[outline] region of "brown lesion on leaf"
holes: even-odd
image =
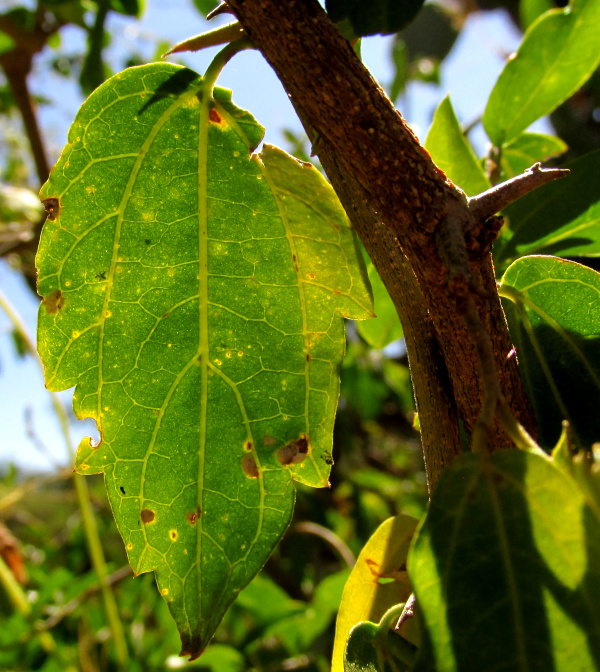
[[[54,221],[59,214],[60,208],[59,198],[47,198],[42,201],[46,211],[47,215],[47,219]]]
[[[187,520],[191,525],[195,525],[197,521],[197,516],[196,512],[192,511],[191,511],[186,514],[186,518]]]
[[[54,290],[44,298],[43,297],[42,303],[48,315],[53,315],[63,308],[64,304],[64,297],[60,290]]]
[[[178,533],[177,530],[173,529],[169,531],[169,537],[172,541],[176,541],[178,537]]]
[[[258,468],[256,462],[252,453],[247,453],[242,459],[242,469],[246,476],[250,478],[259,478],[259,473]]]
[[[247,451],[252,451],[253,449],[253,445],[252,441],[248,440],[249,441],[246,441],[244,445],[244,449]]]
[[[276,457],[279,463],[284,466],[301,463],[306,457],[309,452],[310,446],[309,437],[302,433],[300,437],[291,441],[276,451]]]
[[[266,446],[275,444],[275,438],[269,435],[265,435],[263,438],[263,444]]]
[[[217,107],[212,107],[209,112],[209,120],[214,124],[218,125],[222,128],[226,127],[228,122],[224,119],[216,108]]]
[[[156,516],[155,512],[149,509],[144,509],[140,512],[140,516],[142,523],[147,524],[153,523],[156,517]]]

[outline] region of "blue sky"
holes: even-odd
[[[413,85],[406,101],[410,114],[408,121],[423,142],[435,107],[448,91],[461,122],[469,122],[482,113],[489,93],[502,67],[505,55],[518,46],[520,35],[502,12],[471,15],[443,69],[441,86]],[[10,462],[36,470],[52,468],[54,461],[65,465],[70,461],[51,410],[49,395],[44,389],[41,375],[31,358],[24,360],[15,358],[8,319],[0,312],[0,465]],[[285,93],[260,53],[246,51],[236,57],[225,69],[217,84],[233,90],[233,100],[239,106],[249,110],[266,128],[265,141],[287,148],[281,132],[283,128],[302,130]],[[116,71],[132,47],[146,58],[152,58],[159,41],[175,43],[208,28],[189,0],[147,0],[145,14],[141,22],[113,16],[109,25],[112,41],[107,53],[111,65]],[[54,161],[65,143],[69,125],[82,101],[76,85],[48,70],[51,53],[41,54],[37,62],[31,84],[33,91],[52,102],[41,109],[41,123]],[[35,333],[37,302],[21,278],[0,260],[0,286],[23,317],[32,337]],[[372,73],[385,86],[394,77],[390,56],[391,38],[374,37],[364,40],[363,58]],[[80,52],[84,43],[82,30],[71,28],[62,32],[60,52],[65,55]],[[173,59],[201,72],[205,70],[215,51],[186,55]],[[28,406],[32,412],[32,423],[37,435],[54,459],[45,458],[27,436],[25,417]],[[73,422],[72,435],[76,446],[83,436],[93,434],[93,424]],[[485,151],[485,137],[480,129],[471,136],[480,155]],[[69,408],[72,391],[66,391],[61,396]],[[537,130],[548,129],[543,123]]]

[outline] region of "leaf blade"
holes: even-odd
[[[596,0],[574,0],[566,9],[546,12],[530,26],[516,55],[507,62],[489,98],[483,118],[484,127],[491,141],[498,147],[510,141],[537,119],[549,113],[579,88],[596,68],[600,60],[597,49],[597,43],[600,36],[600,3]]]
[[[199,74],[167,63],[134,68],[106,82],[83,106],[71,130],[68,144],[41,195],[56,205],[44,231],[38,256],[39,288],[44,298],[39,315],[38,344],[51,390],[77,385],[73,403],[77,416],[95,418],[103,440],[97,446],[84,439],[78,451],[77,468],[81,473],[104,472],[109,498],[135,573],[155,570],[158,586],[178,624],[184,653],[196,658],[208,643],[226,608],[263,564],[291,519],[294,499],[293,479],[325,486],[330,468],[331,437],[344,344],[342,314],[360,317],[373,311],[360,260],[350,256],[356,246],[347,218],[323,177],[279,151],[266,149],[261,158],[249,155],[261,140],[263,130],[248,113],[233,106],[228,92],[216,90],[212,101]],[[315,301],[307,273],[312,273],[311,249],[295,256],[292,251],[304,206],[276,185],[283,178],[320,201],[312,213],[312,226],[332,230],[337,240],[317,256],[321,275],[328,277]]]

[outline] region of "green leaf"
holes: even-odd
[[[572,480],[544,458],[521,451],[501,451],[489,456],[464,454],[447,467],[434,492],[428,512],[415,537],[408,562],[419,610],[431,643],[433,661],[422,669],[465,672],[490,670],[575,672],[599,669],[600,658],[600,523]]]
[[[522,173],[536,163],[544,161],[552,157],[562,154],[567,151],[568,147],[565,142],[556,137],[535,133],[524,133],[502,148],[501,161],[501,167],[506,180]]]
[[[519,14],[520,24],[523,31],[526,31],[529,27],[536,19],[547,11],[555,8],[555,3],[551,0],[520,0],[519,5]]]
[[[433,121],[425,142],[425,147],[438,167],[458,186],[470,197],[487,190],[490,186],[490,183],[482,169],[470,145],[462,132],[448,95],[441,102],[436,110]]]
[[[539,18],[527,31],[516,55],[508,60],[489,98],[483,118],[484,127],[493,144],[499,147],[514,138],[536,120],[552,111],[575,92],[592,74],[600,61],[598,45],[600,41],[600,0],[573,0],[567,8],[549,11]]]
[[[406,571],[406,561],[408,550],[417,522],[413,517],[400,515],[387,520],[379,526],[362,550],[345,587],[336,623],[336,630],[332,663],[332,672],[344,672],[343,659],[347,639],[353,627],[361,621],[379,621],[388,609],[392,606],[406,601],[411,592],[411,588]]]
[[[367,266],[369,279],[372,288],[376,317],[368,320],[364,320],[357,323],[358,332],[371,347],[380,349],[403,336],[403,332],[394,303],[390,297],[385,286],[380,278],[374,265],[368,261]]]
[[[600,195],[597,176],[600,171],[600,150],[596,150],[565,165],[571,173],[564,179],[542,186],[508,207],[504,212],[508,219],[511,235],[510,240],[506,241],[494,254],[494,261],[498,267],[505,267],[517,258],[525,254],[542,253],[573,257],[578,256],[600,256]]]
[[[386,625],[364,622],[355,626],[349,635],[344,653],[344,672],[408,672],[412,667],[415,651],[415,647],[410,644]]]
[[[423,5],[424,0],[372,0],[367,3],[362,0],[325,0],[326,9],[333,22],[351,26],[353,33],[355,37],[379,34],[389,34],[399,32],[414,19]]]
[[[343,317],[355,318],[373,315],[368,282],[352,229],[333,191],[317,170],[270,146],[249,158],[264,132],[250,114],[233,106],[228,91],[216,90],[212,101],[199,74],[164,62],[130,69],[105,82],[82,106],[69,133],[69,142],[41,194],[49,213],[38,251],[38,290],[44,298],[39,312],[38,343],[49,390],[61,390],[76,385],[73,407],[78,418],[95,418],[103,440],[97,445],[85,438],[78,449],[77,470],[81,473],[104,472],[109,498],[134,572],[156,571],[156,580],[181,632],[183,652],[195,657],[205,648],[228,606],[261,567],[290,522],[294,499],[293,479],[317,487],[327,485],[331,462],[332,430],[339,389],[338,374],[345,345]]]
[[[600,309],[600,274],[584,266],[554,257],[523,257],[513,263],[506,272],[499,287],[500,296],[510,300],[504,302],[511,334],[528,394],[536,411],[540,432],[541,444],[547,448],[555,445],[561,432],[561,423],[565,418],[571,425],[576,444],[587,448],[600,439]]]

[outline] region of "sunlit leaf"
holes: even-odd
[[[544,458],[521,451],[501,451],[489,456],[465,454],[446,468],[434,492],[426,518],[416,533],[408,563],[419,610],[430,640],[433,660],[418,669],[434,669],[438,672],[477,672],[502,669],[517,672],[569,672],[599,669],[600,648],[600,524],[573,481]]]
[[[600,192],[598,188],[598,175],[600,171],[600,150],[596,150],[565,165],[571,171],[567,177],[539,188],[517,201],[505,210],[510,229],[510,239],[505,242],[501,240],[499,249],[493,253],[497,268],[505,267],[517,258],[525,254],[542,253],[573,257],[578,256],[600,256]]]
[[[134,572],[156,571],[157,582],[180,629],[184,652],[196,657],[206,646],[229,604],[260,568],[289,523],[294,500],[293,479],[315,487],[327,485],[331,461],[332,430],[339,388],[338,374],[345,345],[343,319],[372,316],[372,304],[364,267],[346,216],[333,191],[317,170],[271,147],[249,157],[264,133],[250,114],[232,105],[229,92],[217,89],[213,102],[196,72],[169,64],[154,64],[125,71],[105,83],[83,105],[70,131],[69,142],[41,194],[49,214],[38,252],[39,293],[44,297],[39,313],[38,344],[49,390],[61,390],[75,385],[74,408],[77,416],[95,418],[103,440],[97,445],[85,438],[78,449],[77,470],[81,473],[104,472],[109,498]]]
[[[347,639],[353,627],[363,621],[379,621],[386,611],[392,606],[406,601],[411,592],[411,588],[406,571],[406,560],[409,546],[417,524],[413,517],[400,515],[383,522],[363,548],[345,588],[337,618],[334,648],[332,663],[332,672],[344,672],[343,659]]]
[[[490,187],[490,183],[482,169],[471,147],[461,129],[450,100],[449,96],[446,96],[439,105],[435,113],[432,125],[428,133],[425,143],[425,147],[438,167],[445,172],[447,176],[469,196],[473,196],[486,190]]]
[[[490,96],[483,118],[484,127],[491,141],[498,147],[510,141],[536,120],[552,111],[578,89],[594,71],[600,61],[600,0],[573,0],[567,8],[552,10],[544,14],[530,26],[517,53],[508,60]]]
[[[502,279],[499,289],[500,295],[508,300],[504,302],[511,334],[526,387],[537,414],[542,446],[552,448],[559,438],[562,420],[569,420],[577,446],[588,447],[600,439],[600,303],[600,274],[584,266],[554,257],[533,256],[519,259],[510,266]]]

